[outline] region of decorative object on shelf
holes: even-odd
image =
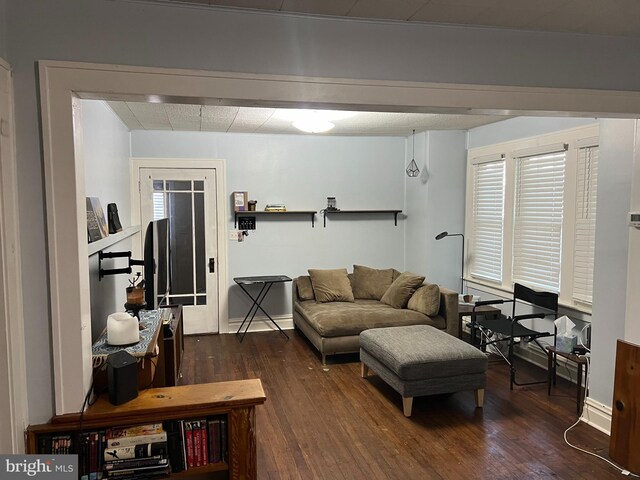
[[[410,177],[416,177],[419,175],[420,171],[415,161],[415,129],[413,130],[412,139],[413,144],[412,153],[412,159],[408,166],[406,170],[407,175]]]
[[[140,339],[139,332],[140,332],[137,318],[125,312],[117,312],[108,316],[107,321],[107,343],[111,346],[117,346],[130,345],[138,343]]]
[[[124,306],[127,312],[131,312],[135,317],[139,317],[139,310],[146,309],[147,305],[145,298],[145,282],[142,278],[140,272],[138,272],[133,280],[129,280],[130,286],[126,288],[127,300]]]
[[[283,204],[267,204],[265,207],[265,211],[268,212],[283,212],[287,211],[286,206]]]
[[[257,200],[250,200],[248,203],[248,210],[251,211],[256,211]]]
[[[122,231],[123,229],[119,217],[117,206],[114,202],[107,205],[108,226],[109,234],[114,234]]]
[[[232,195],[233,203],[235,212],[244,211],[248,211],[248,192],[244,191],[235,191]]]
[[[337,208],[336,199],[335,197],[327,197],[327,210],[330,211],[338,211],[339,209]]]
[[[464,235],[460,233],[456,234],[451,234],[446,231],[439,233],[435,238],[435,240],[440,240],[446,237],[458,236],[462,237],[462,249],[461,272],[461,286],[460,293],[463,293],[464,283],[464,245],[465,241],[464,239]]]
[[[109,232],[105,218],[105,216],[99,200],[97,197],[86,197],[86,206],[87,226],[89,243],[99,240],[108,236]]]

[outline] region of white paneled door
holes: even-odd
[[[170,284],[168,303],[183,305],[184,334],[217,333],[219,329],[218,308],[218,263],[216,190],[216,169],[190,168],[141,168],[140,173],[140,216],[142,223],[143,233],[150,221],[166,218],[169,220],[169,236],[170,256],[169,260]]]

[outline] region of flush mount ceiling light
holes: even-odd
[[[274,117],[284,120],[291,121],[293,126],[298,129],[307,133],[322,133],[330,130],[336,126],[332,121],[341,120],[354,116],[358,112],[343,111],[321,110],[289,109],[279,109],[274,113]]]
[[[412,159],[406,170],[407,175],[410,177],[416,177],[419,175],[420,171],[415,161],[415,130],[414,128],[412,138],[413,142],[412,153]]]

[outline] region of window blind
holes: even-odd
[[[470,276],[498,282],[502,282],[503,250],[504,181],[505,169],[505,160],[474,164],[473,197],[473,235],[472,240],[473,258],[470,270]]]
[[[599,149],[597,145],[578,149],[578,154],[576,188],[576,209],[574,246],[573,299],[580,302],[592,304],[593,274],[595,243],[596,209],[598,165],[598,157]]]
[[[563,211],[566,151],[516,158],[516,168],[512,281],[547,291],[559,292],[560,282]]]

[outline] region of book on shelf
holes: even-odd
[[[167,433],[168,457],[173,472],[177,472],[185,470],[183,437],[182,421],[176,420],[165,422],[165,429]]]
[[[167,431],[162,431],[159,433],[151,433],[139,435],[113,438],[107,440],[107,447],[109,448],[129,446],[134,446],[139,444],[163,442],[167,441]]]
[[[104,460],[107,461],[122,459],[143,458],[159,455],[167,456],[167,441],[161,442],[133,445],[135,446],[130,446],[111,448],[106,448],[104,452]]]
[[[113,471],[133,469],[142,467],[161,466],[168,466],[170,462],[168,458],[162,455],[156,455],[151,457],[143,458],[116,460],[105,462],[104,469],[106,471]]]
[[[194,455],[193,434],[191,422],[186,421],[184,424],[185,435],[186,451],[186,455],[187,469],[195,466],[194,460],[195,461]]]
[[[201,453],[201,461],[202,465],[206,465],[209,463],[208,452],[207,424],[207,419],[201,419],[200,421]]]
[[[264,211],[269,212],[282,212],[287,211],[286,206],[283,204],[267,204],[265,207]]]
[[[107,478],[140,478],[150,475],[164,475],[170,473],[170,467],[167,465],[154,465],[152,466],[147,466],[128,469],[116,470],[111,470],[107,471]]]
[[[193,440],[194,466],[197,467],[202,466],[201,451],[201,444],[200,425],[200,421],[191,421],[191,427]]]
[[[221,461],[220,448],[220,419],[212,419],[208,421],[209,439],[209,459],[210,463],[217,463]]]
[[[163,432],[163,427],[162,423],[156,423],[152,424],[149,424],[117,428],[111,428],[106,430],[107,440],[109,440],[118,438],[153,434],[158,434]]]

